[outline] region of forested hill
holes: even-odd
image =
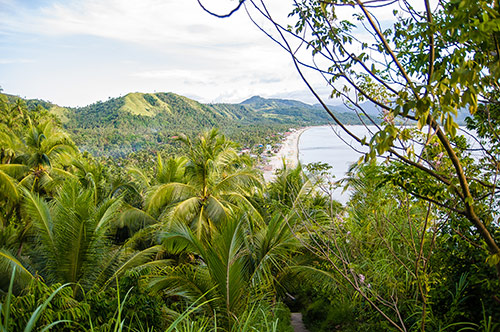
[[[235,105],[205,105],[185,97],[171,93],[130,93],[123,97],[109,99],[108,101],[95,103],[84,107],[73,109],[68,122],[70,128],[80,127],[85,128],[108,126],[125,129],[131,126],[135,128],[140,127],[146,127],[150,130],[156,131],[161,130],[175,130],[187,127],[194,128],[201,128],[225,125],[234,122],[253,122],[258,120],[249,109]]]
[[[322,107],[318,105],[310,105],[299,101],[282,99],[268,99],[257,96],[253,96],[240,104],[249,107],[252,109],[264,119],[281,119],[281,121],[288,121],[292,122],[297,121],[304,121],[308,123],[331,121],[331,119]],[[361,124],[361,123],[358,117],[354,112],[331,106],[330,109],[340,120],[347,124]]]
[[[299,126],[327,124],[330,120],[325,111],[318,107],[292,100],[270,99],[255,96],[239,104],[203,104],[189,98],[172,93],[130,93],[124,96],[97,102],[88,106],[75,108],[63,107],[41,100],[25,100],[29,107],[40,105],[58,117],[80,147],[96,155],[124,156],[131,152],[143,149],[155,149],[159,146],[172,144],[171,137],[179,133],[193,134],[216,126],[232,139],[248,145],[258,143],[261,138],[277,131],[281,131],[293,126]],[[354,113],[345,112],[335,112],[346,124],[361,124]],[[12,100],[18,97],[8,96]]]
[[[123,97],[110,99],[104,102],[100,102],[84,107],[73,109],[69,116],[68,126],[72,127],[119,126],[131,123],[141,125],[144,121],[148,122],[149,128],[157,130],[168,129],[183,129],[187,126],[194,128],[231,125],[235,124],[242,125],[269,124],[304,125],[324,124],[329,122],[330,118],[321,108],[296,101],[276,99],[267,99],[255,96],[239,104],[222,103],[218,104],[203,104],[188,98],[172,93],[130,93]],[[350,124],[360,123],[355,114],[346,112],[337,115]]]

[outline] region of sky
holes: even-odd
[[[84,106],[100,100],[121,96],[131,92],[173,92],[205,103],[218,102],[238,103],[254,95],[266,97],[295,99],[310,103],[316,102],[297,74],[288,55],[252,24],[244,10],[239,11],[229,18],[219,19],[204,12],[195,0],[0,0],[0,86],[5,93],[50,101],[62,106]],[[275,17],[285,20],[291,9],[291,0],[272,0],[270,9]],[[219,13],[226,13],[238,3],[234,0],[203,0],[204,6]],[[323,96],[329,95],[330,89],[319,79],[314,85]]]

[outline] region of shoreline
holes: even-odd
[[[300,128],[294,131],[289,135],[285,138],[280,149],[276,154],[269,158],[268,162],[264,164],[267,169],[263,171],[263,176],[266,183],[268,183],[275,178],[275,171],[279,169],[283,168],[283,160],[284,158],[287,167],[293,168],[297,166],[299,162],[299,141],[302,134],[307,130],[314,126],[309,126]]]

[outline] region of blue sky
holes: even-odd
[[[242,10],[229,19],[217,19],[202,11],[195,0],[57,0],[28,1],[0,0],[0,85],[6,93],[47,100],[65,106],[80,106],[133,92],[174,92],[204,102],[239,102],[254,95],[289,98],[314,103],[292,66],[289,56],[256,28]],[[290,0],[270,1],[274,14],[285,18],[290,9]],[[207,6],[222,13],[236,3],[231,0],[204,0]],[[327,94],[328,90],[322,83],[318,87]]]

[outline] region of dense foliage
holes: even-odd
[[[224,134],[244,148],[252,149],[260,145],[272,144],[275,136],[286,131],[291,127],[322,124],[328,124],[328,118],[319,107],[294,101],[253,97],[239,104],[202,104],[188,98],[171,93],[130,93],[123,97],[111,98],[104,102],[100,101],[84,107],[74,108],[64,108],[42,100],[26,100],[27,107],[40,106],[57,116],[80,149],[91,153],[95,156],[127,157],[130,153],[148,154],[160,151],[168,154],[177,152],[182,146],[173,138],[181,133],[191,136],[214,127],[221,128]],[[335,109],[336,114],[348,123],[357,124],[361,123],[356,115],[341,109]],[[16,97],[7,95],[9,101],[15,103]]]
[[[408,330],[469,328],[492,331],[500,313],[497,300],[498,278],[486,262],[487,255],[461,216],[441,210],[439,206],[415,198],[394,181],[392,175],[401,167],[392,162],[353,168],[349,184],[354,193],[345,208],[329,198],[328,166],[317,164],[307,166],[308,177],[301,167],[281,170],[271,183],[265,184],[249,156],[237,154],[238,146],[214,129],[192,138],[181,134],[177,141],[184,152],[178,156],[158,154],[151,166],[96,159],[81,153],[53,116],[39,107],[30,109],[22,101],[11,103],[2,98],[0,105],[2,116],[0,177],[2,189],[0,240],[0,286],[3,293],[0,326],[5,331],[49,327],[53,330],[109,331],[118,329],[145,330],[209,331],[215,329],[226,331],[291,331],[289,309],[301,310],[311,331],[350,330],[390,330],[402,325]],[[485,129],[480,135],[494,144],[491,131]],[[468,122],[479,127],[483,112]],[[413,176],[402,173],[401,178]]]
[[[298,73],[325,110],[330,111],[310,79],[310,71],[315,71],[331,88],[331,97],[344,99],[345,104],[365,116],[365,123],[374,127],[365,138],[347,129],[345,121],[330,112],[331,119],[350,137],[369,150],[358,163],[367,165],[381,155],[388,161],[373,174],[381,177],[376,188],[390,188],[391,197],[400,189],[415,203],[428,205],[426,217],[420,216],[411,226],[422,220],[421,228],[408,235],[399,230],[405,244],[394,247],[388,239],[384,241],[389,253],[407,273],[406,282],[415,287],[412,298],[419,311],[411,313],[406,311],[402,294],[367,291],[360,286],[367,275],[352,272],[355,260],[349,255],[342,255],[336,239],[323,238],[325,247],[336,245],[331,258],[326,252],[320,252],[354,289],[356,295],[364,299],[396,330],[405,331],[409,329],[478,329],[491,330],[495,328],[488,318],[490,312],[495,317],[499,301],[495,289],[500,278],[500,248],[498,234],[498,134],[497,121],[500,72],[500,7],[498,1],[422,1],[296,0],[291,14],[295,19],[294,25],[274,14],[266,1],[246,0],[244,6],[254,22],[267,21],[259,27],[274,41],[289,54]],[[467,126],[478,133],[476,150],[470,149],[455,119],[465,108],[468,112]],[[376,104],[383,114],[383,122],[379,126],[362,102],[367,100]],[[455,284],[451,313],[442,309],[446,296],[436,294]],[[482,316],[483,326],[449,323],[456,319],[475,320]],[[413,264],[405,260],[409,255],[398,250],[406,245],[412,246],[418,255],[412,258]],[[483,314],[460,309],[460,304],[468,301],[469,307],[483,308]],[[429,274],[430,266],[444,261],[451,263]],[[383,212],[384,219],[397,226],[389,213]],[[464,295],[466,286],[474,288],[473,296]],[[413,217],[415,208],[413,203],[405,215]],[[368,212],[378,212],[371,204],[364,204]],[[483,291],[492,295],[488,300],[477,294]],[[448,251],[437,256],[438,245]],[[406,200],[392,198],[402,206]],[[354,209],[348,215],[352,224]],[[420,240],[409,237],[420,233]],[[364,212],[363,223],[370,217]],[[437,291],[436,285],[447,285]],[[479,262],[492,268],[479,267]],[[446,273],[456,275],[451,279]],[[439,225],[432,226],[436,219]]]
[[[325,71],[316,67],[333,87],[333,94],[345,98],[378,128],[369,140],[351,135],[370,149],[341,184],[331,181],[326,164],[316,164],[279,170],[272,181],[265,184],[250,155],[239,153],[240,146],[211,126],[223,126],[249,148],[255,138],[279,141],[274,131],[292,125],[320,123],[318,109],[295,102],[252,98],[240,105],[203,105],[175,94],[132,94],[76,110],[55,109],[48,103],[27,102],[0,96],[0,330],[126,331],[291,331],[290,310],[301,310],[310,331],[494,331],[500,329],[500,244],[498,175],[499,167],[498,97],[500,9],[497,1],[441,1],[433,10],[427,0],[421,13],[402,0],[403,14],[396,10],[393,28],[382,31],[369,9],[389,5],[393,1],[369,2],[296,0],[293,15],[299,18],[294,28],[279,25],[262,9],[286,42],[285,36],[295,38],[331,63]],[[139,141],[152,148],[162,144],[171,147],[154,155],[145,150],[123,159],[96,159],[86,152],[99,140],[103,143],[96,150],[119,149],[118,155],[142,149],[142,145],[122,147]],[[347,5],[359,11],[353,15],[377,42],[369,45],[353,37],[354,23],[337,18],[337,8]],[[472,152],[465,137],[460,136],[454,116],[462,107],[469,107],[468,128],[475,131],[479,148]],[[330,190],[343,183],[352,195],[345,207],[331,199]],[[372,119],[359,102],[368,99],[383,110],[382,124]],[[299,71],[302,62],[285,42]],[[330,114],[341,126],[351,120]],[[347,81],[344,88],[337,85],[339,78]],[[376,155],[385,153],[386,158],[377,162]],[[345,50],[355,43],[355,53]],[[370,58],[365,50],[379,53]]]

